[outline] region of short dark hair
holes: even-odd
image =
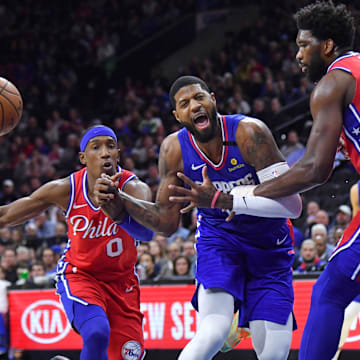
[[[197,77],[193,76],[182,76],[178,78],[177,78],[172,85],[169,92],[169,96],[171,104],[175,110],[176,106],[175,96],[177,93],[181,88],[189,85],[198,84],[200,85],[202,89],[210,93],[210,91],[206,83],[201,79]]]
[[[188,270],[186,274],[189,274],[191,270],[191,261],[187,256],[183,255],[178,255],[173,261],[173,271],[174,275],[179,275],[176,269],[176,264],[179,259],[185,259],[186,262],[188,267]]]
[[[355,25],[354,18],[343,3],[335,6],[332,1],[318,1],[314,3],[306,6],[299,10],[295,15],[295,19],[299,30],[310,30],[313,36],[320,40],[326,40],[330,38],[334,41],[336,45],[342,49],[345,48],[352,48],[354,42],[355,32]]]

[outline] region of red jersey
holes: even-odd
[[[352,102],[345,110],[343,117],[343,125],[342,136],[345,140],[346,148],[352,163],[358,173],[360,174],[360,53],[354,52],[349,52],[339,57],[329,66],[328,71],[329,72],[335,69],[339,69],[352,74],[356,81],[356,91]]]
[[[354,97],[351,104],[345,109],[343,116],[343,123],[342,136],[345,141],[346,149],[349,155],[351,161],[357,172],[360,174],[360,53],[356,52],[349,52],[339,57],[328,67],[328,72],[337,69],[350,73],[356,79],[356,88]],[[360,213],[358,213],[352,220],[348,227],[345,229],[344,233],[332,254],[330,260],[338,253],[360,242]],[[360,268],[351,276],[354,280],[358,277]]]
[[[75,272],[79,269],[90,274],[100,281],[112,281],[121,277],[125,277],[134,272],[134,267],[137,259],[136,242],[125,230],[114,222],[101,211],[100,207],[96,207],[91,201],[87,192],[87,169],[85,168],[70,175],[71,193],[67,211],[65,215],[68,226],[68,242],[63,255],[58,264],[58,274],[64,273]],[[119,187],[121,190],[126,183],[136,176],[132,173],[123,169]]]

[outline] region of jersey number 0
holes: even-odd
[[[122,239],[120,238],[116,238],[112,239],[107,243],[106,248],[107,255],[110,257],[114,257],[118,256],[122,253],[123,249]]]

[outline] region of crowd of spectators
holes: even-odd
[[[192,1],[129,1],[95,0],[83,2],[55,2],[51,8],[43,1],[33,2],[28,0],[14,4],[5,0],[0,6],[0,17],[4,25],[0,45],[0,72],[20,88],[24,99],[24,115],[16,130],[0,138],[0,206],[30,194],[45,182],[67,175],[81,167],[77,156],[82,131],[90,125],[104,123],[110,125],[118,136],[122,166],[134,172],[149,185],[155,195],[159,181],[157,163],[160,145],[167,134],[180,128],[171,113],[171,107],[167,93],[172,79],[167,79],[158,73],[148,82],[128,77],[118,85],[111,81],[113,72],[127,70],[117,68],[116,59],[119,53],[170,23],[174,17],[181,17],[194,10]],[[242,113],[262,119],[272,129],[285,119],[278,116],[282,107],[310,94],[313,87],[300,71],[296,63],[295,24],[288,11],[276,2],[265,3],[254,24],[244,23],[238,33],[227,33],[222,51],[205,58],[193,57],[192,61],[181,68],[178,74],[192,74],[203,78],[216,94],[219,113]],[[23,225],[0,229],[0,298],[6,286],[25,287],[53,286],[55,265],[67,242],[65,217],[58,209],[52,208]],[[320,203],[304,195],[304,214],[295,227],[295,273],[306,273],[323,270],[333,248],[352,216],[348,201],[337,208],[321,208]],[[193,280],[196,269],[195,237],[196,217],[193,212],[190,216],[184,216],[177,232],[168,238],[156,233],[151,242],[139,244],[137,270],[141,281],[157,281],[164,279]],[[291,128],[284,140],[278,145],[290,164],[302,156],[308,128],[299,133]],[[286,5],[291,10],[307,1],[290,1]],[[201,8],[212,2],[202,1],[196,4]]]

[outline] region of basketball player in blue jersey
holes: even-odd
[[[280,200],[265,199],[277,209],[277,217],[265,209],[258,216],[246,211],[227,222],[227,213],[215,208],[216,198],[220,193],[230,193],[236,186],[250,184],[254,185],[287,171],[288,167],[276,145],[270,131],[262,121],[241,115],[223,116],[217,113],[215,96],[201,79],[191,76],[177,78],[170,90],[170,97],[174,110],[174,116],[184,128],[166,138],[161,147],[159,162],[161,181],[155,204],[125,196],[127,212],[139,222],[155,231],[160,231],[168,235],[176,231],[183,203],[170,202],[169,197],[176,195],[170,187],[183,184],[176,174],[183,172],[195,183],[202,183],[202,172],[206,167],[210,178],[218,190],[212,200],[210,209],[198,208],[198,225],[196,233],[197,245],[197,289],[192,301],[199,314],[198,330],[195,336],[180,354],[179,360],[210,360],[224,344],[231,326],[234,312],[239,309],[239,325],[249,324],[254,348],[259,359],[286,360],[289,352],[294,324],[292,312],[293,306],[292,272],[291,267],[294,255],[292,229],[287,217],[297,217],[301,211],[301,201],[299,195],[292,195]],[[108,187],[116,184],[116,176],[111,179],[99,179],[96,184],[98,200],[109,216],[116,220],[115,202],[121,200],[122,195],[118,193],[110,194]]]
[[[191,201],[191,205],[186,208],[197,206],[209,208],[215,206],[221,209],[228,209],[237,214],[252,211],[254,215],[263,213],[264,199],[274,199],[305,191],[326,182],[331,173],[340,135],[343,138],[347,152],[354,167],[360,174],[360,54],[352,51],[355,30],[354,19],[343,4],[335,5],[331,2],[317,2],[299,10],[295,17],[299,28],[296,41],[299,48],[296,57],[301,68],[316,85],[311,95],[310,106],[314,123],[307,143],[305,155],[288,171],[276,178],[251,187],[240,186],[235,188],[230,195],[223,192],[217,194],[217,189],[209,180],[204,171],[204,182],[201,187],[180,174],[180,178],[190,184],[192,190],[178,189],[182,195],[176,197],[176,201]],[[299,355],[299,360],[331,360],[337,350],[345,309],[348,305],[360,292],[360,213],[358,212],[353,218],[335,249],[325,270],[320,276],[313,289],[310,311],[303,335]]]

